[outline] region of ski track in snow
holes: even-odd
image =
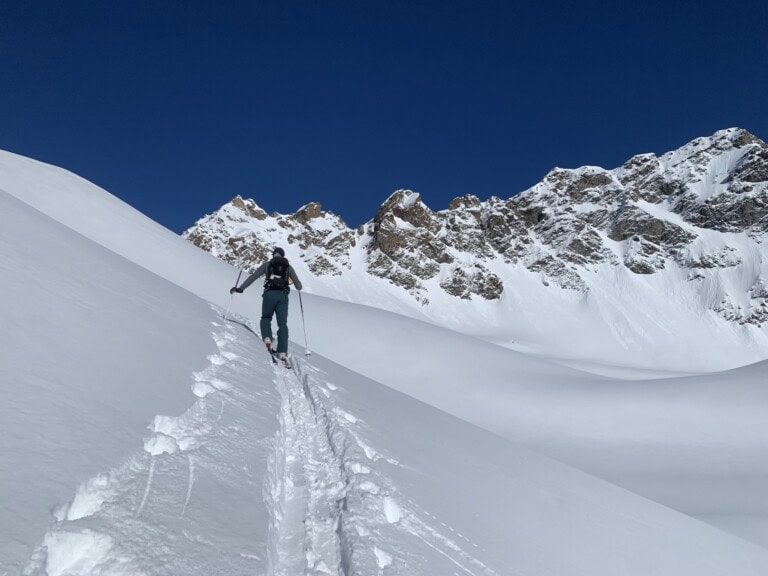
[[[496,576],[496,572],[466,550],[451,537],[432,526],[417,506],[403,504],[392,482],[376,463],[380,461],[392,466],[400,466],[396,460],[382,455],[363,441],[363,421],[333,403],[332,395],[338,388],[323,382],[322,373],[304,361],[294,359],[294,371],[275,366],[275,383],[281,395],[280,428],[275,439],[275,448],[264,490],[272,515],[269,549],[269,576],[340,574],[344,576],[382,574],[423,574],[423,565],[413,561],[415,556],[423,562],[436,554],[447,561],[457,573],[478,576]],[[412,542],[405,554],[397,553],[404,540]],[[465,537],[459,535],[471,547],[478,548]],[[453,535],[455,530],[443,524]]]
[[[344,390],[329,382],[323,373],[303,360],[296,360],[291,371],[255,354],[253,336],[228,324],[214,323],[213,338],[220,352],[208,357],[209,367],[192,375],[191,390],[198,400],[181,416],[157,415],[149,426],[143,448],[117,467],[83,482],[70,502],[55,508],[53,522],[24,570],[24,576],[207,574],[265,574],[269,576],[319,576],[418,575],[438,559],[458,575],[495,576],[496,572],[466,550],[479,547],[463,537],[461,546],[453,529],[443,524],[411,501],[399,495],[385,468],[401,464],[372,447],[365,437],[365,422],[334,402]],[[239,483],[252,484],[263,475],[262,492],[252,486],[244,494],[266,507],[264,538],[251,540],[247,549],[226,550],[202,529],[189,523],[196,503],[196,487],[202,475],[218,474],[221,467],[238,465],[229,472]],[[255,403],[271,408],[278,425],[273,438],[253,438],[261,429],[247,423],[254,417],[248,406]],[[228,370],[238,371],[250,381],[255,369],[272,376],[273,390],[236,387]],[[264,468],[252,475],[240,454],[255,443],[264,447]]]

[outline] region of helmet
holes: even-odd
[[[279,247],[275,247],[273,250],[273,256],[276,255],[278,255],[282,257],[285,257],[285,253],[283,249]]]

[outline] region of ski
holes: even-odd
[[[292,365],[290,357],[280,358],[277,352],[272,349],[270,345],[267,345],[266,348],[272,360],[273,364],[277,365],[281,364],[283,366],[288,369],[292,369]]]

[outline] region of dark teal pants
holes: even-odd
[[[276,315],[278,327],[277,337],[278,339],[277,352],[287,352],[289,333],[287,324],[288,314],[288,293],[281,290],[269,290],[263,293],[262,308],[262,314],[260,324],[260,328],[262,339],[269,337],[272,341],[272,315]]]

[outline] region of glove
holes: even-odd
[[[230,289],[230,294],[237,293],[241,294],[242,292],[243,294],[243,288],[233,287]]]

